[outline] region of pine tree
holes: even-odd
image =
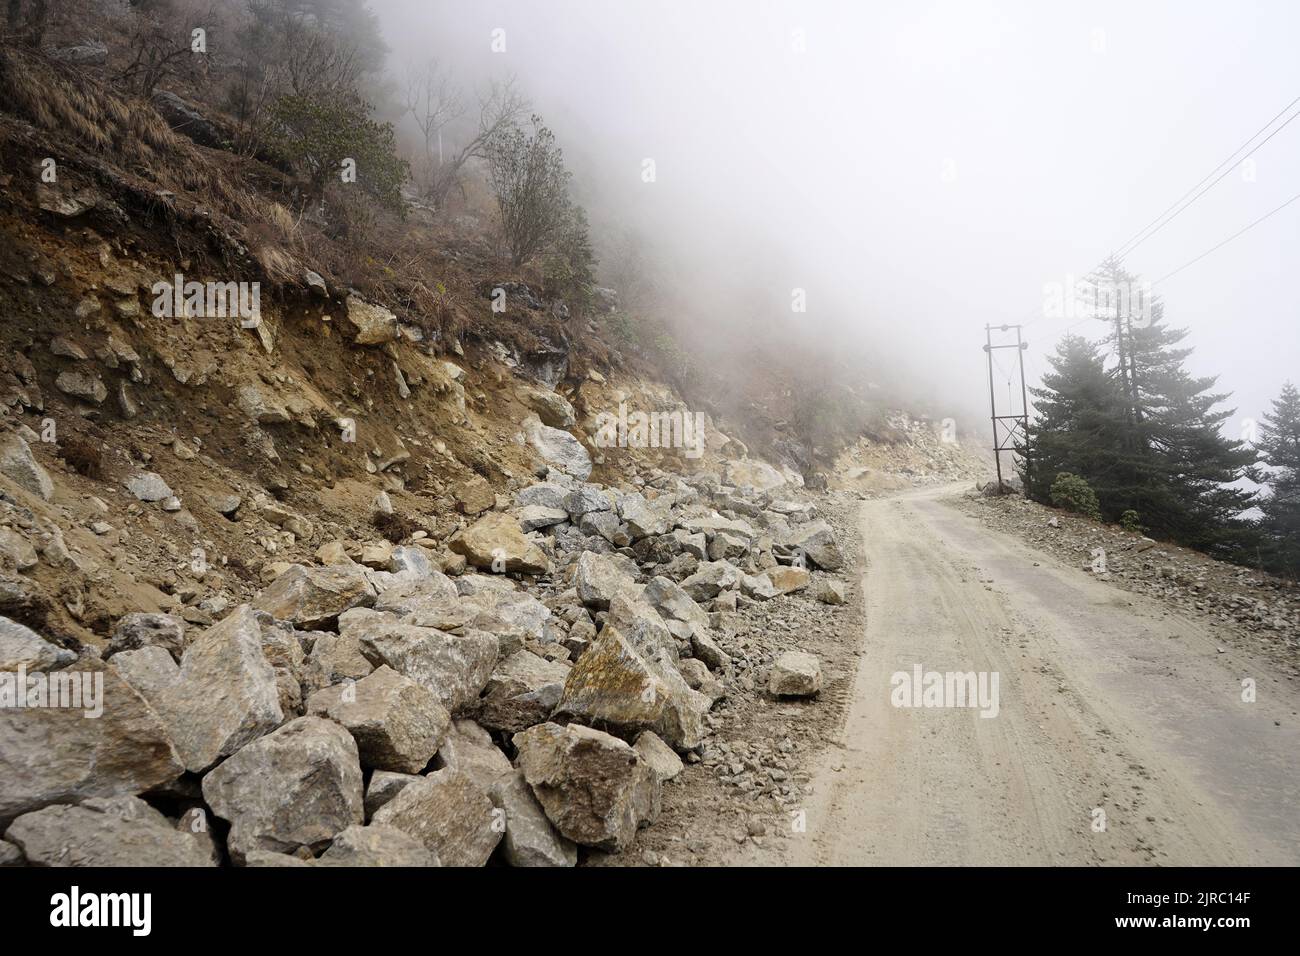
[[[1243,477],[1256,456],[1248,446],[1223,436],[1220,428],[1237,410],[1217,408],[1230,396],[1212,391],[1217,376],[1192,377],[1182,365],[1193,350],[1177,346],[1186,336],[1186,330],[1167,328],[1158,309],[1145,327],[1127,328],[1125,347],[1132,373],[1132,435],[1123,452],[1119,485],[1111,490],[1107,503],[1113,508],[1137,510],[1142,524],[1177,541],[1222,557],[1240,556],[1249,524],[1240,515],[1252,505],[1253,492],[1229,486]]]
[[[1028,445],[1019,447],[1022,462],[1021,473],[1028,497],[1050,504],[1050,488],[1059,473],[1066,472],[1084,477],[1092,486],[1107,480],[1123,437],[1122,425],[1123,406],[1114,380],[1108,376],[1098,346],[1079,336],[1069,334],[1058,344],[1056,354],[1048,359],[1053,369],[1043,377],[1043,386],[1029,389],[1035,400],[1035,419],[1030,425]]]
[[[1294,576],[1300,569],[1300,392],[1288,381],[1283,387],[1280,397],[1273,402],[1273,410],[1262,417],[1258,446],[1261,468],[1252,469],[1251,478],[1268,487],[1269,494],[1258,502],[1262,517],[1259,523],[1262,557],[1269,568]]]

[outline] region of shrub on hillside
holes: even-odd
[[[1101,518],[1098,500],[1094,491],[1084,478],[1067,472],[1062,472],[1057,475],[1049,491],[1051,501],[1054,506],[1097,520]]]
[[[1121,514],[1119,522],[1122,528],[1127,531],[1140,534],[1145,532],[1145,528],[1141,525],[1139,513],[1132,509],[1127,509]]]
[[[387,207],[400,211],[403,207],[401,188],[409,176],[408,163],[397,155],[393,126],[370,119],[371,106],[353,91],[333,91],[317,96],[290,94],[280,98],[271,109],[273,124],[272,149],[308,181],[312,198],[320,199],[331,181],[343,183],[342,176],[345,160],[355,161],[357,185]]]

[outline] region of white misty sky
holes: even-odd
[[[748,302],[768,300],[787,311],[791,287],[807,288],[809,313],[789,316],[790,332],[835,347],[860,339],[912,371],[918,392],[940,399],[965,426],[987,413],[983,324],[1022,321],[1042,312],[1043,285],[1077,277],[1171,204],[1300,93],[1300,5],[1291,0],[1247,3],[1213,2],[755,2],[751,0],[376,0],[396,66],[437,56],[464,80],[515,73],[559,137],[598,220],[636,223],[692,265],[682,280],[705,314],[743,327]],[[1300,379],[1300,292],[1293,277],[1300,259],[1300,201],[1160,287],[1171,324],[1189,327],[1193,372],[1218,375],[1244,417],[1259,416],[1287,378]],[[1254,182],[1235,171],[1129,257],[1128,267],[1150,279],[1162,276],[1300,191],[1299,119],[1257,152]],[[1036,377],[1067,320],[1030,323],[1027,367]],[[658,182],[640,181],[645,156],[656,160]],[[491,52],[491,32],[505,29],[507,52]]]

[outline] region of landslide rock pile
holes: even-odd
[[[734,612],[805,590],[827,604],[843,601],[843,556],[831,525],[786,486],[761,492],[705,473],[684,478],[657,471],[617,489],[583,481],[552,467],[542,480],[497,500],[441,542],[422,532],[402,543],[326,543],[313,563],[289,563],[264,589],[207,625],[160,613],[127,613],[105,646],[84,645],[74,653],[15,621],[0,618],[0,677],[25,673],[52,687],[62,676],[100,687],[100,715],[69,706],[0,707],[0,849],[6,862],[43,865],[454,866],[573,866],[586,848],[621,853],[659,816],[664,785],[715,747],[712,710],[751,663],[740,647],[729,653]],[[804,652],[778,659],[763,685],[775,697],[814,697],[822,686],[818,660]]]

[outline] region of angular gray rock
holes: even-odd
[[[424,867],[441,865],[436,855],[420,841],[401,830],[383,825],[361,826],[353,825],[339,833],[317,862],[321,866],[366,867]]]
[[[633,747],[661,781],[666,781],[674,778],[682,772],[684,765],[680,757],[664,741],[651,731],[644,731],[637,737]]]
[[[381,666],[360,681],[336,685],[316,692],[307,701],[307,714],[327,717],[339,723],[351,733],[356,742],[362,767],[380,770],[414,773],[424,770],[450,728],[451,716],[427,688],[385,666]]]
[[[317,853],[349,826],[363,823],[363,786],[357,748],[350,734],[335,722],[307,715],[246,746],[204,777],[202,787],[204,798],[215,814],[231,824],[227,845],[233,861],[242,865],[247,852],[258,850],[289,854],[304,848]]]
[[[36,460],[27,442],[15,432],[10,432],[0,437],[0,473],[22,489],[47,501],[51,499],[53,492],[53,483],[48,473]]]
[[[842,569],[844,565],[843,555],[835,539],[833,531],[825,521],[818,520],[795,526],[789,535],[782,540],[779,551],[785,555],[801,553],[818,568],[830,571],[837,571]]]
[[[210,853],[210,845],[197,835],[178,829],[162,814],[134,796],[121,796],[112,798],[90,798],[75,806],[59,804],[19,816],[5,831],[5,839],[20,848],[31,865],[53,867],[208,867],[217,865]]]
[[[539,420],[535,419],[525,425],[527,438],[542,460],[579,481],[585,481],[590,475],[592,468],[590,454],[577,438],[568,432],[542,424]]]
[[[631,845],[639,828],[658,818],[661,782],[641,756],[627,742],[586,726],[545,723],[514,735],[513,741],[518,753],[518,766],[548,818],[560,833],[577,843],[617,852]]]
[[[373,605],[377,595],[367,577],[365,569],[355,564],[312,567],[294,564],[282,573],[254,599],[252,607],[270,614],[276,619],[290,622],[297,627],[305,629],[326,628],[335,622],[340,614],[349,609]]]
[[[108,663],[88,657],[59,673],[68,674],[75,670],[83,680],[102,681],[101,716],[88,720],[83,709],[67,707],[0,708],[0,825],[27,811],[62,802],[79,802],[87,798],[138,794],[175,780],[185,771],[162,718]],[[0,674],[0,682],[12,675]]]
[[[407,774],[378,770],[373,772],[364,796],[364,808],[367,819],[371,818],[378,809],[393,798],[403,788],[412,782],[423,778],[417,774]]]
[[[152,646],[163,647],[178,663],[182,656],[185,644],[185,622],[177,616],[159,613],[128,613],[118,620],[104,655],[106,659],[121,652]]]
[[[813,654],[797,651],[785,651],[771,665],[769,677],[769,690],[775,696],[807,697],[818,694],[822,685],[822,675],[819,661]]]
[[[675,748],[689,750],[700,746],[704,733],[703,717],[712,702],[688,686],[673,662],[639,652],[617,628],[607,623],[597,640],[574,665],[566,681],[555,714],[599,726],[610,726],[629,736],[645,729],[652,730]]]
[[[612,600],[619,594],[627,591],[635,586],[633,579],[625,573],[621,566],[608,556],[585,550],[579,556],[575,566],[573,580],[579,599],[586,605],[597,610],[607,610]]]
[[[478,723],[489,729],[513,733],[547,720],[559,700],[570,669],[566,664],[547,660],[526,650],[519,650],[498,664],[486,685],[477,717]]]
[[[487,792],[462,771],[444,768],[409,784],[375,813],[372,823],[392,826],[412,836],[437,855],[443,866],[481,866],[485,864],[502,837],[505,828],[502,816],[492,802]]]
[[[498,656],[498,642],[492,634],[468,629],[462,634],[450,634],[431,628],[380,620],[366,622],[350,632],[359,639],[362,652],[374,666],[386,665],[428,689],[446,709],[455,714],[475,703],[490,677]]]
[[[571,867],[577,865],[577,845],[559,833],[547,817],[522,772],[516,770],[502,776],[493,783],[490,796],[495,806],[504,813],[505,832],[501,844],[501,855],[508,864],[515,867]]]
[[[201,773],[217,761],[278,727],[284,720],[275,671],[263,653],[261,627],[251,606],[243,604],[197,638],[183,654],[179,676],[154,703],[167,724],[186,769]]]
[[[126,682],[153,705],[179,677],[180,668],[165,648],[157,646],[147,646],[132,650],[124,651],[113,656],[110,662]]]
[[[21,665],[29,672],[43,671],[63,666],[76,660],[77,655],[46,640],[30,628],[4,617],[0,617],[0,671],[16,672]]]

